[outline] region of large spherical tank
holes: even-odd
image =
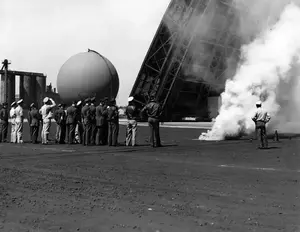
[[[63,102],[68,104],[75,100],[82,99],[88,97],[95,96],[98,101],[102,98],[106,97],[110,98],[114,98],[117,96],[119,88],[119,80],[117,72],[115,68],[109,60],[96,52],[92,51],[80,53],[73,56],[66,61],[63,65],[59,71],[57,79],[57,84],[58,92]]]

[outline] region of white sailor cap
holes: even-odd
[[[17,103],[17,104],[21,104],[23,101],[23,99],[20,99]]]
[[[76,105],[79,106],[83,103],[82,102],[81,100],[79,101],[78,101]]]
[[[256,104],[257,105],[262,105],[262,102],[261,101],[257,101]]]
[[[49,100],[48,96],[47,98],[46,96],[43,100],[44,103],[47,103]]]
[[[15,106],[17,104],[14,100],[14,102],[12,102],[11,106]]]
[[[130,96],[128,99],[128,102],[130,102],[134,100],[134,97]]]

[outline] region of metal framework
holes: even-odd
[[[204,118],[208,117],[205,112],[201,112],[200,108],[207,105],[207,97],[211,95],[215,95],[219,94],[214,85],[210,83],[209,78],[214,78],[216,83],[226,74],[226,60],[230,57],[238,57],[240,45],[239,39],[229,27],[237,21],[231,7],[231,0],[173,0],[170,4],[161,22],[147,54],[130,95],[134,96],[141,105],[147,104],[150,95],[155,95],[157,99],[161,104],[164,111],[165,120],[174,120],[174,115],[179,115],[179,117],[190,116],[196,116]],[[225,19],[223,25],[215,21],[216,17],[221,15]],[[192,69],[197,66],[199,70],[189,75],[186,71]],[[189,101],[194,103],[185,105]],[[205,34],[203,31],[205,26]]]

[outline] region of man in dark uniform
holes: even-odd
[[[1,128],[0,135],[0,142],[7,142],[8,123],[9,115],[8,107],[8,103],[4,102],[6,103],[3,103],[3,107],[0,111],[0,130]]]
[[[94,97],[92,98],[91,99],[90,109],[91,121],[91,136],[90,141],[92,145],[95,145],[96,135],[96,109],[95,102],[96,98]]]
[[[127,121],[126,134],[126,146],[128,146],[131,144],[132,146],[136,146],[136,142],[137,126],[137,122],[138,112],[133,100],[134,100],[134,97],[129,97],[128,100],[128,106],[126,107],[125,114],[127,117],[128,123]]]
[[[67,142],[70,144],[74,144],[75,135],[76,121],[76,112],[77,110],[75,104],[76,106],[76,102],[74,100],[71,106],[67,108],[67,112],[66,127]]]
[[[88,97],[85,101],[85,105],[82,107],[81,111],[81,115],[83,122],[84,128],[82,144],[85,146],[87,146],[91,144],[91,140],[90,142],[91,137],[92,121],[90,106],[91,101]]]
[[[34,103],[33,102],[30,106],[30,111],[28,113],[28,120],[30,128],[31,128],[30,133],[31,142],[35,144],[38,143],[37,141],[39,129],[39,125],[42,117],[41,116],[39,112],[39,111]]]
[[[63,144],[65,144],[66,130],[66,113],[64,108],[65,106],[65,104],[59,104],[58,107],[59,107],[55,112],[55,113],[54,117],[57,125],[56,134],[56,143]]]
[[[96,140],[96,145],[105,145],[106,140],[105,139],[105,130],[104,126],[107,121],[107,110],[104,104],[104,100],[101,100],[99,105],[96,108],[96,125],[97,129]]]
[[[107,145],[108,143],[108,132],[109,124],[108,126],[107,116],[106,116],[104,121],[103,124],[103,128],[104,138],[103,142],[105,142],[102,144]],[[103,103],[103,107],[106,111],[107,110],[108,104],[109,102],[107,97],[105,97]]]
[[[161,144],[159,129],[159,119],[161,115],[161,109],[160,104],[156,102],[155,96],[151,96],[150,99],[150,103],[149,103],[142,109],[141,114],[146,114],[146,115],[148,118],[148,123],[150,130],[150,141],[152,146],[155,147],[159,147],[163,146]],[[154,138],[155,136],[155,140]]]
[[[118,141],[119,123],[119,117],[118,106],[117,108],[115,99],[112,99],[109,106],[107,108],[108,116],[107,121],[108,119],[108,145],[111,146],[116,146],[118,145]]]

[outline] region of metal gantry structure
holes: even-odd
[[[202,119],[210,118],[207,111],[207,97],[218,95],[224,86],[225,81],[221,81],[226,74],[228,67],[228,59],[234,57],[239,57],[240,40],[232,28],[236,28],[235,23],[238,22],[232,6],[231,0],[173,0],[169,5],[147,53],[131,93],[140,105],[144,105],[148,103],[150,95],[155,95],[156,99],[160,102],[164,113],[164,120],[177,120],[183,117],[193,116]],[[222,86],[218,90],[209,80],[214,77],[214,83],[218,83]]]

